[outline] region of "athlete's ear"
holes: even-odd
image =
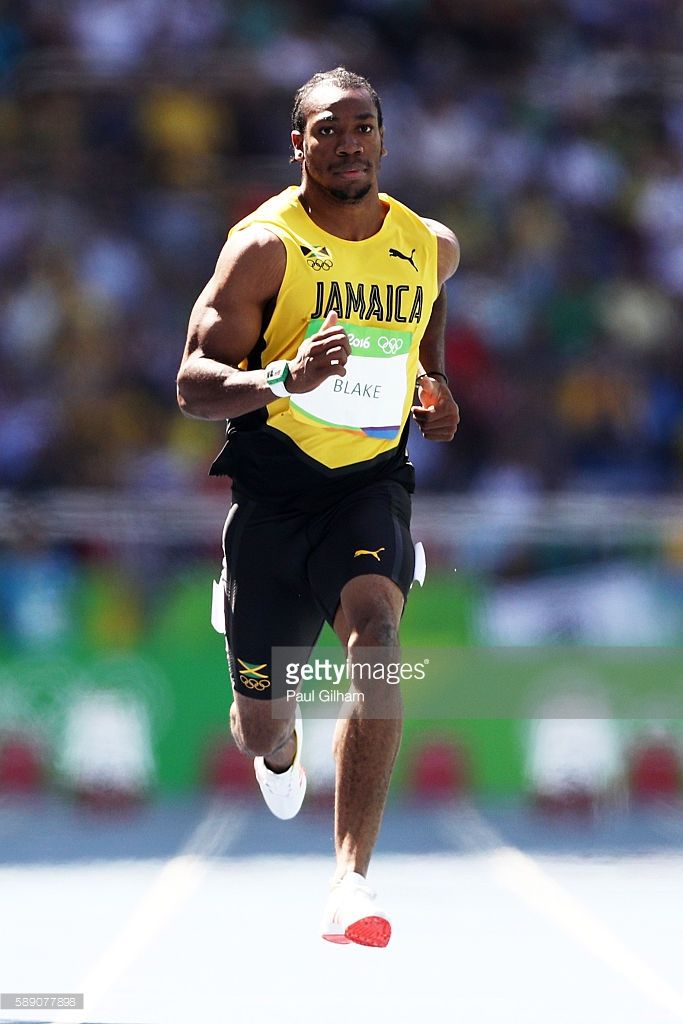
[[[388,151],[385,146],[384,141],[384,131],[383,126],[380,132],[382,146],[381,153],[381,157],[388,155]]]
[[[291,139],[293,150],[293,159],[295,162],[299,162],[303,161],[303,135],[300,131],[293,130],[291,133]]]

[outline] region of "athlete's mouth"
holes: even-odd
[[[346,164],[333,168],[333,173],[346,177],[356,177],[368,172],[369,168],[368,164]]]

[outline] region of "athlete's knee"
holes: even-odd
[[[355,647],[392,647],[398,644],[398,630],[404,599],[399,587],[393,582],[383,577],[369,575],[355,578],[347,583],[341,593],[341,608],[344,614],[344,621],[348,629],[348,649]]]
[[[398,645],[398,625],[392,610],[381,606],[375,609],[371,609],[357,617],[350,630],[348,644],[349,652],[355,647],[381,647],[390,648]]]
[[[271,702],[248,699],[248,703],[233,703],[230,713],[230,721],[231,731],[236,744],[242,753],[250,757],[265,756],[271,754],[286,742],[292,734],[292,722],[272,718]],[[259,705],[253,707],[247,705]]]

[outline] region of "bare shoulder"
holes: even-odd
[[[460,259],[460,248],[458,240],[453,231],[441,222],[428,218],[421,218],[425,224],[437,238],[438,250],[439,282],[441,284],[453,275],[458,267]]]
[[[256,300],[264,302],[276,295],[282,282],[286,267],[286,252],[284,244],[273,232],[260,225],[252,225],[232,235],[226,242],[219,256],[210,286],[216,300],[234,290]]]
[[[197,299],[191,313],[184,359],[188,359],[196,352],[234,366],[249,353],[258,339],[264,308],[278,294],[286,268],[286,252],[284,244],[275,234],[263,227],[254,225],[232,235],[226,242],[219,256],[213,275]]]

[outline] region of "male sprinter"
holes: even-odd
[[[291,137],[295,161],[301,163],[302,181],[272,198],[232,228],[213,275],[193,309],[178,381],[179,408],[192,417],[228,420],[227,440],[210,473],[233,478],[233,498],[224,533],[226,643],[233,690],[231,729],[239,749],[254,759],[256,775],[269,809],[281,819],[296,815],[304,797],[301,725],[293,707],[278,718],[272,703],[287,707],[283,689],[273,694],[272,647],[312,648],[325,620],[332,624],[353,665],[354,651],[375,647],[378,662],[397,659],[399,623],[415,566],[409,527],[414,475],[405,450],[410,411],[428,440],[450,441],[460,416],[444,372],[445,281],[457,270],[458,242],[448,227],[424,219],[378,189],[378,169],[384,152],[381,101],[367,80],[340,67],[314,76],[295,94]],[[367,683],[363,701],[338,720],[334,745],[336,768],[335,842],[337,866],[323,924],[324,939],[386,947],[392,927],[365,881],[403,728],[400,687]],[[416,381],[419,404],[411,408]]]

